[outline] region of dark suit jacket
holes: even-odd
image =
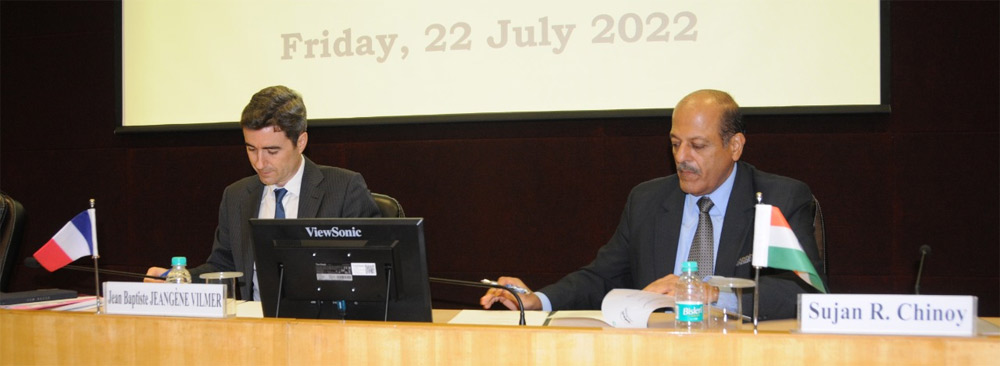
[[[242,179],[230,185],[225,189],[219,211],[219,220],[211,253],[205,264],[190,270],[193,279],[197,281],[199,275],[203,273],[226,271],[241,271],[245,275],[239,279],[242,299],[252,299],[252,280],[254,257],[249,219],[257,217],[265,186],[256,174]],[[362,176],[358,173],[349,170],[333,167],[316,165],[304,156],[305,162],[297,218],[337,217],[379,217],[380,213]]]
[[[674,272],[685,193],[681,191],[677,175],[672,175],[641,183],[632,190],[616,231],[608,243],[601,248],[593,262],[553,284],[539,290],[551,299],[553,310],[568,309],[600,309],[603,296],[613,288],[642,289],[655,280]],[[738,168],[724,220],[714,274],[729,277],[753,278],[753,271],[748,257],[752,252],[755,193],[762,192],[764,203],[779,207],[820,275],[824,273],[818,254],[812,225],[814,217],[811,191],[805,183],[793,179],[763,172],[744,162],[738,162]],[[760,282],[760,319],[795,318],[797,294],[815,290],[789,271],[762,268]],[[752,314],[752,291],[745,291],[743,301],[745,314]]]

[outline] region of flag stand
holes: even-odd
[[[97,248],[96,221],[94,224],[94,233],[92,233],[93,242],[92,255],[94,268],[95,284],[95,301],[96,307],[95,314],[101,314],[101,299],[99,275],[98,264],[99,254]],[[95,209],[95,199],[89,199],[90,209]],[[96,217],[96,209],[95,211],[95,219]]]
[[[804,250],[792,228],[782,213],[779,207],[762,203],[762,192],[756,192],[757,203],[755,210],[753,225],[754,230],[753,239],[752,265],[756,270],[755,278],[754,313],[753,320],[755,333],[758,325],[760,289],[761,285],[759,277],[761,268],[765,267],[791,271],[805,283],[822,292],[827,292],[809,256]]]
[[[754,334],[757,334],[758,330],[758,320],[759,298],[759,289],[760,285],[759,278],[760,267],[755,267],[755,276],[754,281],[756,285],[754,289],[753,318]]]
[[[758,330],[758,318],[760,291],[759,293],[760,283],[759,279],[760,267],[758,266],[754,266],[755,271],[754,284],[755,282],[754,290],[753,319],[754,333],[757,334]],[[757,205],[762,204],[762,192],[756,192],[755,197],[756,195]]]

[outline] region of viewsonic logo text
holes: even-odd
[[[329,229],[320,229],[316,227],[305,227],[306,230],[310,237],[315,238],[362,238],[362,231],[354,227],[347,229],[341,229],[338,227],[332,227]]]

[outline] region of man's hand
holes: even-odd
[[[151,267],[147,270],[146,275],[149,276],[160,277],[167,272],[167,268],[155,267]],[[148,278],[144,278],[143,282],[164,282],[164,280],[159,280]]]
[[[673,274],[670,274],[655,281],[646,286],[643,290],[646,291],[659,293],[673,296],[675,291],[676,284],[679,278],[679,277]],[[707,295],[708,302],[713,303],[718,301],[719,291],[717,287],[709,285],[706,283],[702,283],[704,287],[703,290]]]
[[[517,300],[509,291],[495,288],[491,288],[481,298],[480,302],[484,309],[488,309],[492,307],[494,303],[499,302],[511,310],[518,310]],[[528,294],[519,294],[525,310],[542,310],[541,301],[533,292]],[[525,289],[529,289],[519,278],[511,277],[500,277],[496,282],[501,285],[514,285]]]
[[[651,283],[642,290],[652,292],[669,295],[673,295],[676,285],[676,283],[679,277],[673,274],[671,274],[658,279]]]

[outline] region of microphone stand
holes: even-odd
[[[135,278],[139,278],[146,279],[144,278],[163,280],[164,278],[160,277],[128,272],[105,269],[95,269],[84,266],[70,265],[65,265],[59,269],[67,269],[91,273],[97,273],[97,272],[108,275],[112,275]],[[33,257],[28,257],[25,261],[25,266],[33,268],[39,268],[37,261],[32,261]]]
[[[494,285],[478,282],[458,280],[441,278],[429,277],[429,281],[433,282],[456,285],[463,286],[483,288],[495,288],[507,291],[513,295],[517,301],[520,314],[519,325],[523,326],[526,325],[525,312],[521,298],[517,293],[501,285]]]
[[[931,250],[929,245],[922,245],[920,249],[921,255],[917,274],[915,283],[914,292],[918,296],[920,293],[920,287],[921,277],[925,260],[927,254],[929,254]]]

